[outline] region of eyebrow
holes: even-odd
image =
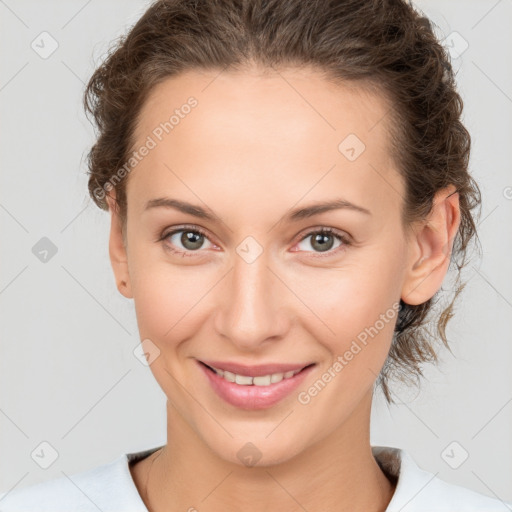
[[[216,220],[218,216],[216,216],[200,206],[176,199],[168,198],[158,198],[147,201],[144,211],[154,208],[162,207],[175,209],[184,213],[192,215],[201,218],[211,220]]]
[[[352,203],[343,199],[337,199],[326,202],[315,203],[305,207],[294,209],[283,218],[287,221],[294,222],[307,218],[329,211],[337,209],[347,209],[359,212],[368,215],[372,215],[371,211],[365,208]],[[171,208],[196,217],[213,221],[219,218],[210,211],[200,206],[183,201],[171,198],[158,198],[147,201],[144,211],[159,207]]]
[[[326,202],[315,203],[306,207],[293,210],[285,216],[285,219],[291,221],[296,221],[329,211],[337,209],[348,209],[369,215],[372,215],[370,210],[340,198]]]

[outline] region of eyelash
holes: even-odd
[[[315,253],[313,257],[328,257],[338,253],[339,251],[344,250],[351,245],[350,239],[333,228],[323,227],[318,229],[307,232],[297,243],[301,242],[313,235],[322,234],[326,234],[331,235],[339,239],[343,244],[332,250],[327,251],[324,253]],[[165,230],[156,242],[165,242],[165,240],[176,233],[185,232],[190,232],[197,233],[209,239],[207,233],[197,226],[191,225],[184,225],[166,233]],[[165,245],[166,250],[179,255],[186,256],[197,256],[193,254],[200,251],[183,251],[175,249],[169,245]],[[302,251],[294,251],[298,253]]]

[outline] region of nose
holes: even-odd
[[[265,350],[269,342],[273,343],[284,337],[290,326],[290,314],[287,306],[289,298],[286,294],[287,290],[282,281],[269,266],[269,262],[265,252],[250,263],[235,253],[233,267],[220,285],[214,324],[218,334],[230,340],[240,352],[256,352],[260,350]]]

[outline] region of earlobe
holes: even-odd
[[[432,209],[428,218],[418,223],[410,240],[408,268],[403,285],[401,298],[406,303],[412,305],[422,304],[434,296],[441,286],[448,269],[454,240],[460,224],[459,196],[454,186],[450,185],[437,193],[434,199]]]
[[[117,288],[122,295],[127,298],[133,298],[129,273],[128,264],[127,252],[123,238],[122,225],[118,207],[115,196],[115,191],[113,191],[106,198],[111,216],[111,225],[109,241],[109,253],[111,264],[114,274]]]

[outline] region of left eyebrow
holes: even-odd
[[[348,209],[366,214],[367,215],[372,215],[371,211],[363,207],[350,202],[344,199],[336,199],[331,201],[312,204],[306,207],[295,209],[288,213],[284,218],[288,221],[296,221],[311,217],[325,212],[337,209]]]

